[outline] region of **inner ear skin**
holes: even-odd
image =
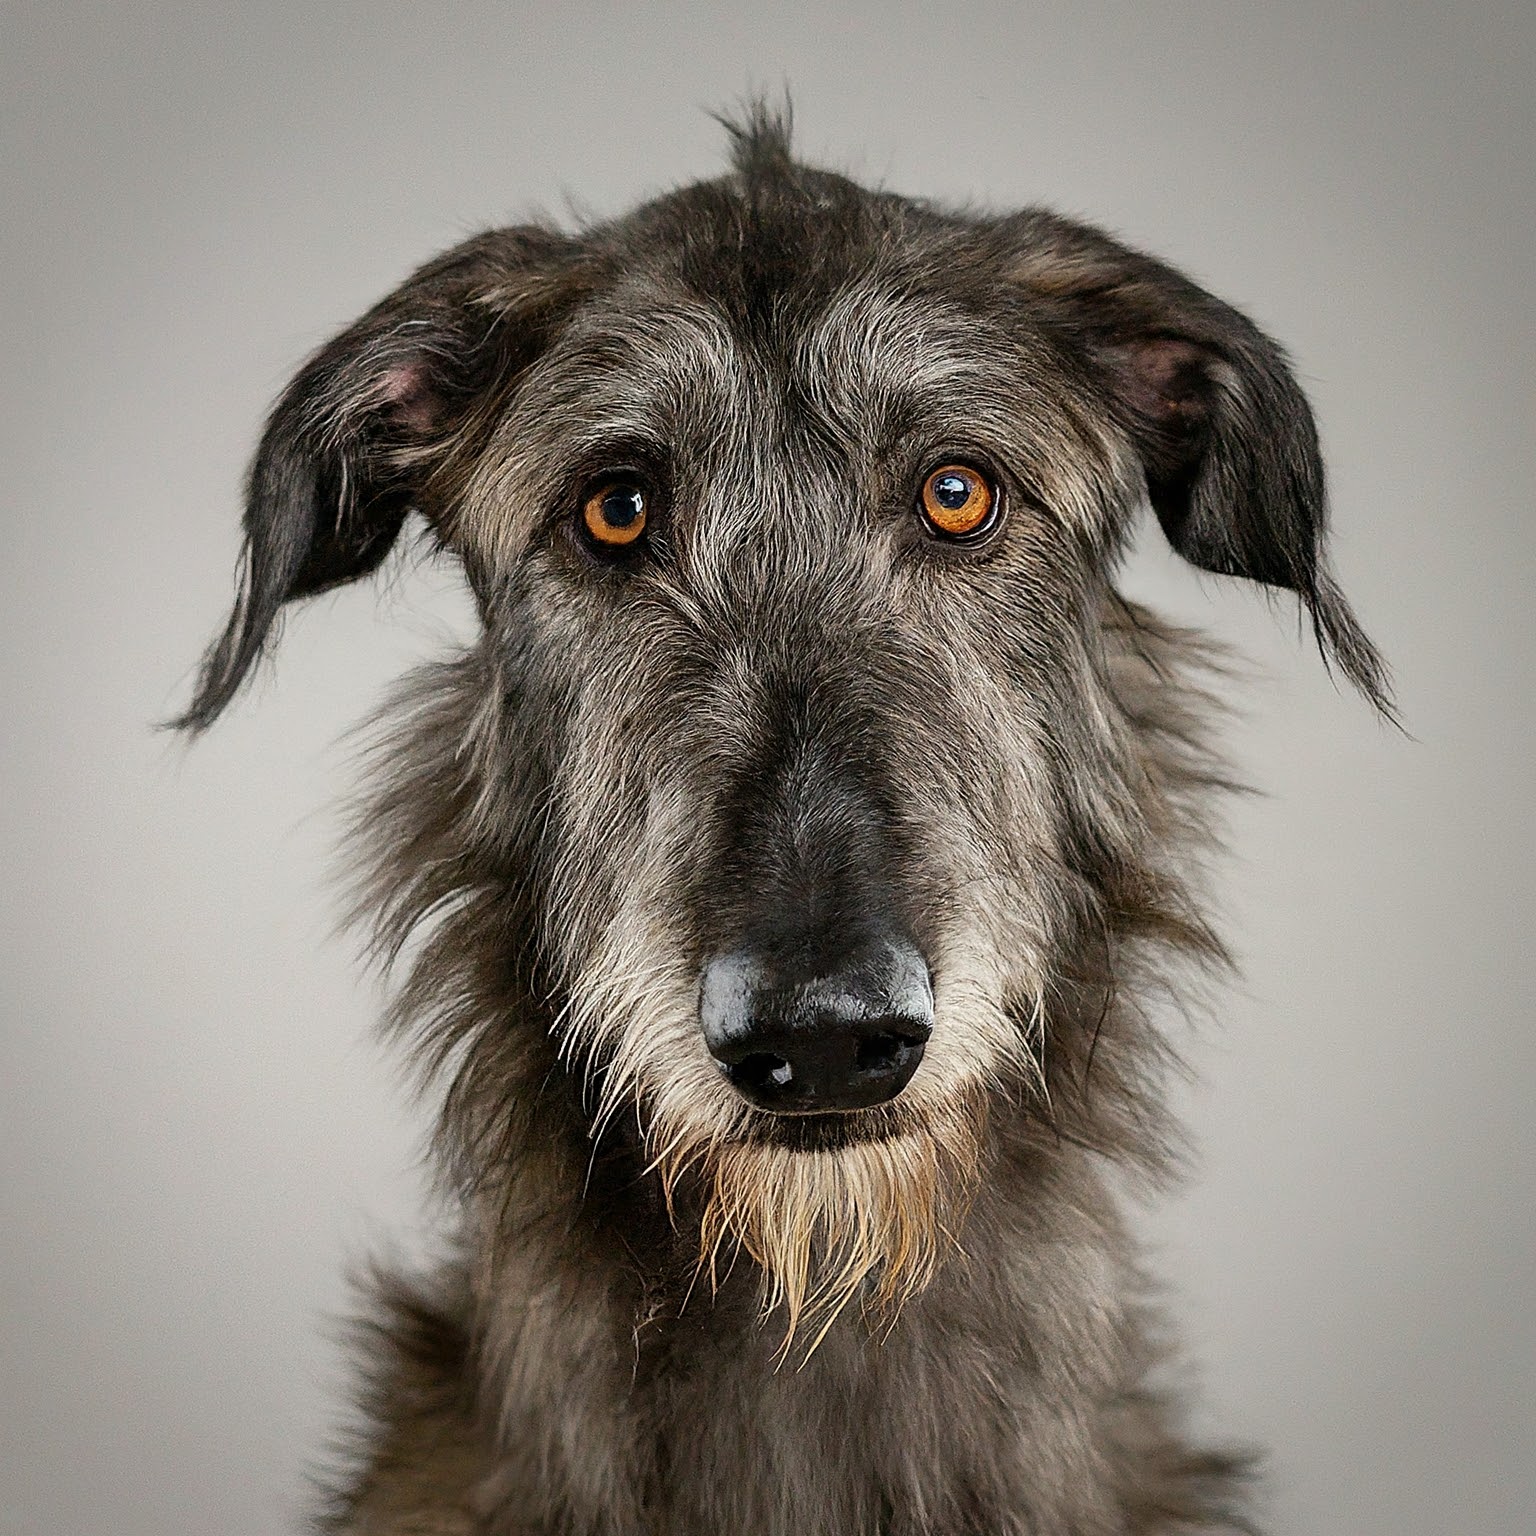
[[[442,402],[433,390],[425,360],[399,363],[388,370],[380,382],[385,413],[393,425],[406,437],[425,438],[440,426],[443,415]]]
[[[1116,376],[1113,394],[1140,449],[1153,506],[1164,526],[1176,531],[1187,513],[1192,482],[1209,442],[1212,390],[1216,387],[1210,371],[1213,359],[1208,349],[1176,337],[1153,337],[1119,343],[1111,350],[1111,366]]]
[[[421,445],[446,423],[448,405],[425,359],[406,358],[386,366],[372,388],[357,388],[352,405],[344,416],[353,422],[345,439],[328,448],[316,423],[306,423],[302,434],[315,442],[309,449],[314,479],[309,495],[316,514],[304,563],[294,574],[285,601],[310,596],[374,572],[390,552],[409,511],[421,504],[417,488],[387,466],[391,452]]]
[[[1157,338],[1153,337],[1122,343],[1118,348],[1127,371],[1126,384],[1134,404],[1147,415],[1154,417],[1186,417],[1192,412],[1203,412],[1205,390],[1208,386],[1209,352],[1195,343],[1176,337]]]

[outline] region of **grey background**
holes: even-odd
[[[1341,579],[1396,667],[1409,742],[1332,688],[1285,606],[1191,575],[1147,536],[1128,585],[1234,643],[1252,664],[1232,754],[1267,796],[1234,805],[1220,900],[1245,973],[1189,1047],[1200,1081],[1185,1094],[1200,1153],[1190,1186],[1144,1219],[1188,1336],[1203,1423],[1272,1448],[1265,1504],[1274,1533],[1528,1532],[1536,1496],[1531,701],[1536,690],[1531,227],[1536,26],[1529,6],[1122,4],[493,6],[53,4],[0,6],[3,511],[0,833],[4,1027],[0,1055],[0,1530],[6,1536],[256,1536],[292,1526],[307,1466],[340,1418],[345,1265],[379,1243],[410,1252],[423,1229],[419,1113],[368,1031],[379,997],[334,929],[331,847],[349,768],[337,736],[412,659],[436,653],[467,621],[451,573],[409,565],[297,614],[273,672],[192,752],[148,727],[185,700],[190,668],[230,596],[239,478],[264,408],[303,354],[428,255],[476,227],[568,203],[604,212],[721,166],[722,135],[704,114],[753,86],[794,87],[803,152],[901,190],[1004,207],[1039,200],[1097,219],[1188,268],[1287,342],[1318,409],[1331,462]]]

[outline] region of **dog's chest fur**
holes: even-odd
[[[560,1257],[530,1248],[473,1277],[457,1269],[434,1299],[389,1295],[393,1357],[377,1380],[375,1407],[385,1419],[369,1470],[344,1502],[346,1532],[519,1536],[550,1532],[699,1536],[738,1531],[770,1536],[978,1536],[982,1533],[1113,1533],[1223,1529],[1244,1470],[1236,1459],[1189,1450],[1167,1402],[1146,1381],[1158,1361],[1127,1240],[1099,1171],[1085,1153],[1042,1169],[1013,1163],[1018,1183],[977,1200],[943,1284],[914,1300],[884,1337],[856,1317],[838,1320],[809,1358],[779,1350],[779,1335],[759,1317],[757,1278],[746,1271],[725,1277],[715,1295],[682,1296],[666,1278],[649,1291],[635,1271],[615,1270],[609,1235],[573,1224]],[[636,1230],[651,1218],[637,1207]]]

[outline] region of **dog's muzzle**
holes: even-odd
[[[754,953],[745,947],[715,956],[705,968],[701,994],[701,1024],[710,1053],[733,1086],[755,1107],[781,1114],[858,1110],[888,1102],[900,1093],[916,1071],[934,1027],[931,981],[922,955],[906,937],[884,933],[844,953],[832,968],[807,962],[807,955]]]

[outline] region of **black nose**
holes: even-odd
[[[741,948],[714,957],[705,968],[701,997],[701,1023],[710,1053],[739,1092],[757,1107],[783,1114],[862,1109],[886,1102],[901,1092],[919,1065],[933,1026],[931,983],[922,954],[905,938],[886,937],[863,943],[826,968]]]

